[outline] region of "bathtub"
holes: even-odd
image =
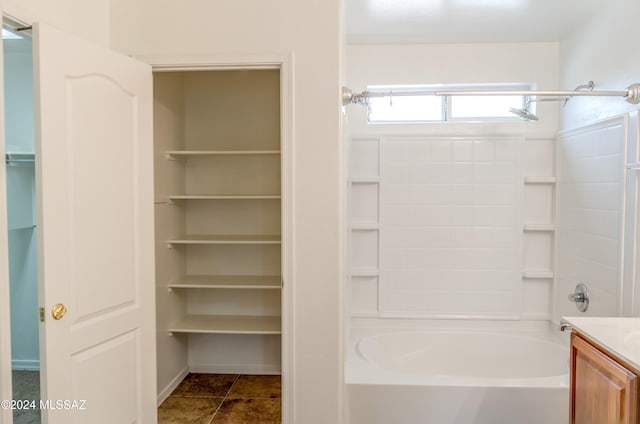
[[[437,320],[394,320],[354,319],[350,330],[345,369],[349,407],[350,424],[564,424],[568,421],[568,369],[569,365],[568,337],[544,322]]]

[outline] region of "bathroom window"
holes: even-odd
[[[418,95],[406,94],[418,91],[475,91],[479,90],[496,91],[512,91],[531,90],[532,86],[528,84],[504,84],[496,85],[474,84],[472,85],[432,85],[410,86],[368,86],[367,91],[373,92],[392,93],[387,96],[370,98],[368,105],[368,122],[373,123],[426,123],[455,121],[460,122],[476,122],[519,121],[523,119],[509,110],[520,110],[526,107],[527,97],[520,95],[501,95],[489,96],[467,95]]]

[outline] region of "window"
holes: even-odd
[[[9,30],[5,28],[3,28],[2,31],[2,39],[22,39],[23,37],[17,33],[11,30]]]
[[[503,91],[513,91],[532,90],[531,84],[508,84],[494,85],[477,84],[473,85],[437,85],[409,86],[367,86],[367,92],[392,93],[387,96],[370,98],[368,105],[368,122],[373,123],[422,123],[459,121],[463,122],[492,121],[518,121],[523,119],[510,112],[510,109],[524,109],[527,105],[527,96],[517,95],[421,95],[405,94],[420,91]]]

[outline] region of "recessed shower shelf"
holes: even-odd
[[[380,274],[379,273],[378,269],[372,268],[363,268],[359,269],[355,269],[351,270],[350,275],[353,277],[376,277]]]
[[[354,184],[376,184],[380,182],[380,178],[376,177],[359,177],[355,178],[352,178],[351,182]]]
[[[553,224],[524,224],[523,227],[523,231],[526,232],[551,232],[555,231],[555,225]]]
[[[530,176],[524,178],[524,183],[527,184],[555,184],[557,180],[556,181],[556,177],[550,176]]]
[[[379,230],[380,227],[378,223],[366,223],[362,222],[364,223],[352,223],[351,228],[352,230],[357,231],[375,231]]]
[[[543,270],[529,270],[523,272],[523,278],[526,279],[553,279],[554,277],[554,273],[553,271]]]

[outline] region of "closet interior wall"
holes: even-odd
[[[161,398],[188,372],[276,374],[281,370],[280,311],[281,307],[280,94],[280,72],[276,69],[262,70],[154,72],[155,204],[156,235],[158,390]]]

